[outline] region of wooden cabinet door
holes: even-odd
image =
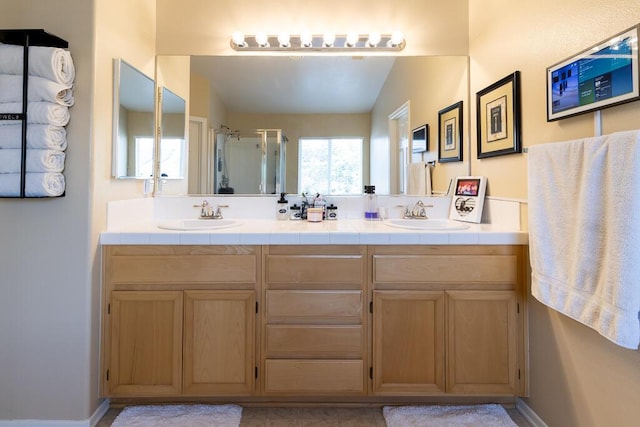
[[[108,377],[110,396],[154,396],[177,395],[181,392],[183,295],[182,291],[113,291],[111,295],[110,311],[111,323],[110,367]]]
[[[378,395],[416,395],[428,393],[441,393],[445,392],[444,367],[444,293],[440,291],[384,291],[373,291],[373,392]]]
[[[185,294],[184,395],[250,395],[254,392],[255,372],[255,292],[247,290],[233,291],[187,290]]]
[[[517,299],[515,291],[482,291],[447,291],[448,332],[447,347],[447,374],[448,382],[447,391],[454,393],[495,394],[517,394],[518,375],[517,358]]]

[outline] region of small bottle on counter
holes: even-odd
[[[337,220],[338,218],[338,207],[333,204],[332,204],[326,207],[326,220]]]
[[[276,217],[277,220],[285,220],[289,219],[289,211],[288,202],[285,198],[285,193],[281,193],[280,198],[277,202],[277,206]]]
[[[369,220],[373,221],[379,219],[379,215],[377,197],[375,193],[375,186],[371,185],[367,185],[364,187],[365,199],[365,209],[364,216],[365,220]]]
[[[292,220],[302,220],[301,207],[296,204],[295,204],[290,207],[290,214],[289,219]]]

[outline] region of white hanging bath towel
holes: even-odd
[[[70,114],[67,107],[49,102],[28,102],[27,107],[27,123],[32,123],[49,124],[57,126],[66,126],[70,119]],[[0,113],[16,114],[22,112],[22,102],[14,102],[12,103],[0,103]],[[0,125],[20,124],[20,121],[12,120],[1,120]]]
[[[68,85],[61,84],[45,78],[34,76],[29,76],[28,81],[28,101],[47,101],[66,106],[72,106],[74,102],[72,87]],[[0,102],[21,102],[23,95],[23,76],[17,75],[0,74]]]
[[[640,131],[627,131],[605,136],[557,143],[541,144],[530,147],[528,157],[530,258],[532,270],[532,294],[544,304],[594,329],[611,341],[625,348],[637,349],[640,342],[640,231],[640,192],[637,185],[640,181]]]
[[[65,157],[65,153],[61,151],[36,149],[26,149],[26,172],[62,172],[64,168]],[[0,174],[9,173],[19,173],[21,169],[21,149],[0,149]]]
[[[61,196],[65,190],[65,179],[63,174],[59,173],[27,173],[25,176],[25,196],[30,197],[54,197]],[[8,174],[0,174],[0,197],[20,197],[20,174],[16,173],[10,173]]]
[[[432,196],[431,171],[432,166],[423,161],[411,163],[409,166],[408,176],[407,195],[423,195]]]
[[[27,148],[44,149],[49,149],[63,151],[67,148],[66,129],[63,127],[44,124],[29,124],[27,127],[26,138]],[[0,126],[0,149],[10,149],[21,148],[22,140],[22,124],[13,124],[11,125]]]
[[[42,77],[66,85],[72,85],[75,78],[75,67],[70,52],[60,48],[35,46],[29,47],[29,75]],[[6,74],[23,75],[23,47],[16,45],[0,44],[0,73]]]

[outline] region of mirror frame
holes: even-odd
[[[151,179],[152,177],[147,177],[131,175],[127,174],[126,162],[128,162],[128,152],[120,148],[120,128],[121,122],[120,113],[123,87],[122,86],[122,67],[126,66],[146,80],[150,83],[154,97],[151,101],[149,111],[152,116],[151,136],[154,140],[153,144],[152,161],[152,171],[155,176],[156,151],[155,148],[156,144],[156,134],[155,130],[157,121],[156,116],[155,83],[154,79],[150,77],[121,58],[114,58],[113,63],[113,105],[112,128],[112,168],[111,175],[117,179]],[[122,170],[121,163],[123,154],[126,161],[124,171]]]

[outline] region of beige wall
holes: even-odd
[[[438,111],[459,101],[463,100],[463,162],[437,163],[433,171],[433,188],[437,191],[446,191],[450,178],[468,174],[469,159],[468,138],[468,113],[469,109],[468,94],[468,61],[466,56],[437,56],[425,57],[397,58],[372,111],[371,152],[376,154],[372,154],[372,168],[388,169],[390,156],[388,116],[408,101],[410,102],[410,130],[426,123],[430,125],[430,142],[429,153],[424,160],[437,160],[438,140]]]
[[[111,160],[113,57],[122,57],[152,77],[155,52],[155,0],[132,3],[125,0],[61,0],[54,2],[45,0],[15,1],[4,0],[1,5],[0,28],[42,28],[68,41],[76,69],[74,90],[75,104],[71,109],[71,121],[67,127],[69,143],[65,165],[66,196],[53,199],[4,199],[0,201],[0,231],[3,243],[0,247],[0,267],[3,296],[0,301],[0,420],[87,420],[99,405],[98,391],[100,269],[98,245],[99,232],[105,229],[106,201],[140,195],[138,184],[131,182],[117,182],[110,179]]]
[[[550,123],[546,123],[545,71],[547,67],[604,39],[640,22],[640,6],[637,0],[614,0],[606,2],[591,0],[524,0],[516,2],[505,0],[469,1],[470,29],[471,88],[473,94],[516,70],[520,70],[522,79],[522,131],[524,147],[544,143],[594,136],[594,117],[593,113]],[[551,427],[629,426],[639,424],[640,414],[637,398],[640,394],[640,352],[624,349],[609,342],[590,329],[542,305],[530,297],[530,330],[531,396],[524,401]],[[475,135],[472,135],[472,173],[488,176],[490,196],[527,198],[527,160],[525,153],[480,160],[476,159]],[[635,102],[602,111],[603,133],[639,128],[640,102]],[[475,128],[475,105],[471,106],[471,128]]]

